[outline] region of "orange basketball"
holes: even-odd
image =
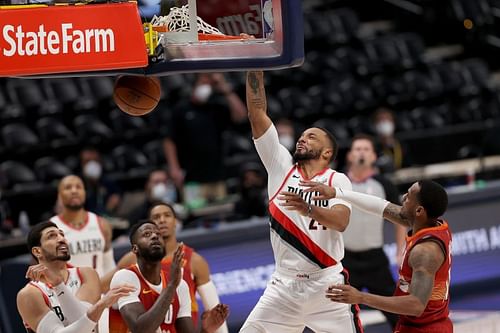
[[[124,112],[133,116],[142,116],[152,111],[157,105],[160,100],[161,92],[160,80],[156,77],[140,76],[133,76],[125,75],[117,78],[115,82],[113,98],[118,107]]]

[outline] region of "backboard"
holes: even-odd
[[[0,76],[25,76],[29,75],[42,76],[67,76],[140,74],[160,76],[178,73],[212,71],[236,71],[254,69],[277,69],[298,66],[302,64],[304,58],[302,16],[302,4],[299,0],[140,0],[134,8],[143,24],[138,24],[136,19],[123,20],[118,15],[111,15],[113,6],[130,7],[130,2],[85,5],[79,6],[49,6],[42,8],[17,9],[17,11],[29,10],[33,12],[25,24],[31,24],[35,35],[39,36],[46,12],[73,11],[80,10],[81,14],[78,18],[87,20],[87,25],[99,27],[100,31],[106,31],[108,22],[113,22],[115,48],[110,55],[142,52],[138,35],[144,35],[144,56],[122,62],[115,60],[106,65],[106,58],[94,54],[103,64],[96,68],[71,66],[64,70],[64,64],[75,64],[74,58],[62,61],[60,67],[53,64],[59,60],[52,53],[46,57],[37,53],[36,62],[43,65],[47,59],[51,58],[52,66],[44,70],[39,68],[31,73],[25,70],[17,73],[15,66],[22,67],[22,62],[28,60],[25,55],[7,69],[0,67]],[[5,58],[5,50],[13,41],[17,31],[15,22],[11,22],[9,30],[5,32],[5,24],[8,10],[1,8],[0,13],[3,35],[0,35],[0,58]],[[124,49],[119,40],[134,38],[133,46]],[[243,39],[241,33],[251,35],[253,39]],[[102,9],[109,11],[96,16],[96,12]],[[59,54],[60,59],[68,58],[69,54]],[[68,17],[65,21],[75,20]],[[123,30],[116,25],[122,24]],[[61,27],[68,23],[61,22]],[[34,11],[38,11],[39,15],[35,15]]]

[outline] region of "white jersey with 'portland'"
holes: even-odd
[[[95,213],[87,212],[86,220],[82,228],[75,228],[68,222],[62,220],[60,216],[54,216],[49,220],[56,224],[63,232],[69,244],[71,257],[70,262],[73,266],[84,267],[93,267],[101,277],[104,273],[103,260],[105,244],[105,239],[100,225],[99,218]]]
[[[330,208],[336,205],[341,204],[351,209],[351,205],[343,200],[335,199],[315,201],[310,199],[315,193],[303,193],[304,188],[299,186],[299,180],[305,179],[299,167],[293,163],[293,158],[287,149],[279,143],[276,129],[273,124],[263,135],[254,141],[258,153],[268,173],[268,186],[271,239],[277,270],[285,270],[291,272],[313,272],[339,264],[344,255],[344,246],[341,232],[324,227],[315,220],[280,206],[280,202],[277,198],[278,192],[285,191],[300,193],[304,200],[315,206]],[[342,173],[327,168],[309,180],[351,190],[352,186],[348,178]]]

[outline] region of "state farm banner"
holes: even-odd
[[[143,30],[136,3],[117,3],[115,4],[67,6],[54,6],[38,8],[6,9],[0,9],[0,76],[18,76],[73,72],[106,70],[143,67],[148,66],[148,61]]]

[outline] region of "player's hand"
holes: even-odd
[[[170,280],[173,286],[177,287],[179,284],[182,278],[182,270],[184,255],[183,247],[183,243],[180,243],[177,248],[173,255],[173,256],[170,269]]]
[[[362,304],[363,294],[355,288],[349,285],[340,284],[338,285],[333,285],[328,288],[326,292],[326,297],[335,302],[350,304]]]
[[[299,186],[307,188],[303,191],[306,192],[313,192],[316,194],[310,199],[315,200],[326,200],[331,199],[336,197],[336,192],[335,188],[322,183],[310,181],[302,180],[299,182]]]
[[[38,265],[33,265],[29,267],[26,273],[26,278],[27,278],[33,281],[40,281],[43,279],[48,283],[54,286],[56,286],[63,282],[64,280],[63,276],[59,273],[50,271],[44,264],[36,264]]]
[[[228,305],[223,304],[219,304],[210,310],[202,313],[201,319],[202,333],[211,333],[217,330],[225,321],[229,314],[229,309]]]
[[[123,284],[125,285],[118,286],[111,289],[98,301],[105,307],[109,307],[116,303],[121,297],[124,297],[129,295],[130,293],[135,291],[137,289],[133,286],[128,284]]]
[[[309,204],[304,200],[303,200],[301,196],[295,193],[286,191],[281,191],[276,199],[283,201],[279,205],[289,210],[296,211],[300,214],[305,216],[308,212],[308,208]]]

